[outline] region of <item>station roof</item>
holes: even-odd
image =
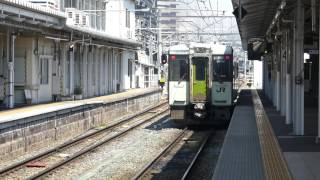
[[[243,8],[247,11],[247,13],[244,18],[240,22],[238,18],[237,19],[238,26],[242,42],[243,49],[246,50],[247,48],[248,41],[255,38],[264,38],[269,27],[274,17],[281,2],[281,0],[241,0],[241,4]],[[238,7],[239,5],[239,0],[232,0],[232,2],[234,9]]]

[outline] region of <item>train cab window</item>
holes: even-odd
[[[170,59],[169,57],[169,81],[188,81],[189,73],[188,56],[178,55],[173,59]]]
[[[232,60],[226,60],[224,56],[223,55],[221,56],[213,56],[213,76],[214,80],[231,80],[232,78],[233,73],[232,68]]]

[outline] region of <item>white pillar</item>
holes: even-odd
[[[113,83],[113,92],[116,92],[117,78],[117,56],[115,51],[114,50],[113,48],[113,57],[112,55],[113,59],[112,57],[113,63],[113,79],[112,77]]]
[[[74,49],[70,51],[70,48],[69,51],[69,59],[70,57],[69,62],[70,63],[69,70],[69,74],[70,82],[69,80],[70,86],[69,92],[71,96],[72,95],[74,94],[74,65],[75,67],[74,60],[74,53],[75,49]],[[76,48],[75,46],[72,48]]]
[[[320,95],[320,72],[318,72],[318,136],[317,139],[319,140],[320,136],[320,97],[319,99]],[[319,7],[319,38],[320,36],[320,5]],[[319,57],[319,61],[318,65],[319,63],[318,71],[320,70],[320,52],[318,56]],[[320,40],[318,40],[319,42],[318,41],[319,53],[320,51]],[[316,141],[318,142],[320,141],[318,141]]]
[[[9,50],[10,54],[11,55],[7,54],[8,58],[8,65],[9,83],[9,95],[8,93],[9,98],[8,107],[10,108],[14,108],[14,73],[14,69],[15,51],[15,41],[16,37],[13,33],[12,35],[8,29],[7,34],[7,39],[8,37],[7,46],[8,49],[11,48],[11,50]]]
[[[294,112],[293,120],[294,124],[294,133],[297,135],[304,135],[304,84],[303,86],[304,75],[303,71],[304,63],[303,58],[304,60],[304,8],[302,0],[297,0],[295,21],[296,23],[294,27],[295,39],[295,60],[294,58],[295,63],[294,70],[295,82],[294,86],[295,92],[294,90],[293,98],[295,99],[293,112]],[[302,83],[298,84],[296,80],[301,79]]]
[[[286,39],[283,40],[281,44],[281,51],[280,55],[281,63],[281,80],[280,84],[281,90],[281,97],[280,95],[281,101],[281,106],[280,111],[281,109],[281,115],[284,116],[286,115],[286,74],[287,68],[286,70],[287,64],[286,58],[287,59],[284,55],[284,53],[286,53],[285,49],[286,43]]]
[[[104,71],[104,78],[103,76],[104,84],[104,95],[108,94],[107,93],[107,82],[108,84],[107,77],[108,77],[107,73],[108,71],[107,69],[108,65],[107,67],[108,53],[108,49],[104,48],[104,60],[103,58],[104,64],[104,69],[103,67]]]
[[[290,74],[286,74],[286,124],[290,124],[292,123],[291,114],[291,86],[290,88],[291,83],[290,83],[291,81]]]
[[[104,94],[104,86],[105,88],[104,81],[104,48],[101,48],[100,53],[100,81],[99,86],[100,84],[100,96]]]
[[[82,78],[83,76],[82,81],[83,95],[84,97],[88,97],[88,90],[87,86],[88,80],[87,76],[88,72],[87,68],[88,66],[88,46],[83,46],[83,56],[82,61],[83,59],[82,65],[83,63],[82,70],[82,75],[83,73]]]
[[[286,99],[285,97],[286,103],[286,110],[285,114],[286,120],[286,124],[292,124],[291,111],[292,107],[291,98],[291,82],[290,68],[292,67],[289,67],[289,59],[291,59],[291,54],[292,50],[290,48],[291,41],[290,40],[289,31],[287,31],[286,34],[286,42],[285,46],[286,52],[285,68],[286,88],[286,93],[285,91]]]
[[[280,73],[277,69],[276,72],[276,110],[279,111],[280,111],[281,103],[281,93],[280,88],[281,90],[280,85],[281,87],[280,82]],[[278,66],[280,65],[279,63]]]

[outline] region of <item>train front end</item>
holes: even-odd
[[[234,84],[235,73],[233,63],[233,51],[232,47],[228,46],[219,46],[214,50],[217,51],[212,54],[212,72],[211,105],[212,105],[211,112],[211,117],[216,121],[222,120],[224,121],[229,120],[231,115],[234,102],[235,93]]]
[[[185,45],[178,45],[170,47],[169,54],[169,74],[168,78],[169,98],[170,111],[171,115],[171,119],[177,122],[183,122],[187,117],[186,111],[188,108],[190,101],[189,95],[190,91],[189,85],[190,87],[189,74],[189,48]]]

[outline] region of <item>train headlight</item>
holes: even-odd
[[[197,103],[196,105],[195,103],[194,109],[199,110],[205,110],[205,104],[203,103]]]

